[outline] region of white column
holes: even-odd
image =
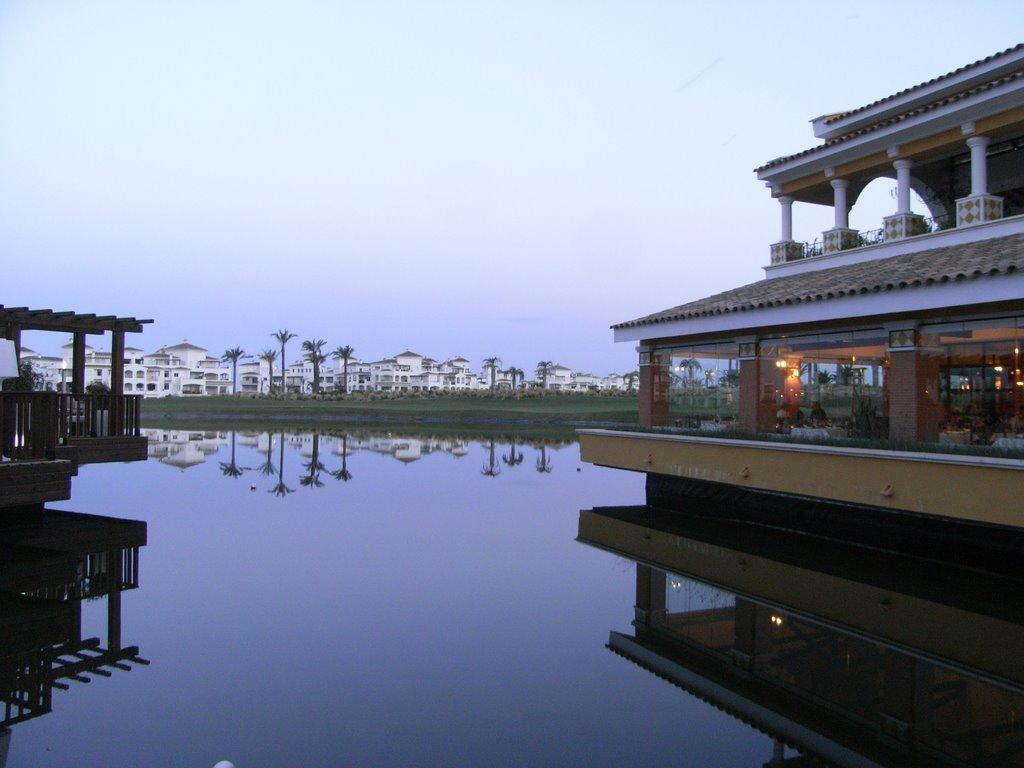
[[[976,136],[967,139],[966,143],[970,149],[971,157],[971,196],[987,195],[987,156],[986,152],[990,139],[985,136]]]
[[[834,227],[837,229],[848,229],[847,189],[849,185],[849,181],[844,179],[832,179],[831,184],[834,191]]]
[[[781,214],[781,242],[787,242],[792,241],[792,210],[793,198],[788,196],[780,196],[778,200],[780,204]]]
[[[911,169],[913,166],[913,161],[905,159],[895,160],[893,164],[897,174],[897,214],[909,214],[911,211],[910,194]]]

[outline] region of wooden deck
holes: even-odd
[[[122,436],[118,437],[67,437],[64,444],[56,448],[55,455],[59,458],[66,458],[79,464],[87,464],[117,462],[130,462],[146,460],[148,453],[148,439],[144,436]]]
[[[46,502],[68,500],[71,493],[71,478],[77,474],[77,463],[66,460],[65,459],[7,462],[0,463],[0,508],[7,508],[31,505],[40,505]]]

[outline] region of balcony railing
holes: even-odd
[[[950,215],[945,215],[936,217],[924,218],[924,229],[916,235],[910,237],[955,228],[955,217]],[[878,244],[885,242],[885,227],[857,232],[856,244],[845,250]],[[824,242],[820,238],[810,243],[803,242],[803,258],[809,258],[824,255]]]
[[[134,437],[141,436],[141,409],[142,395],[84,394],[64,394],[48,392],[0,392],[0,423],[2,438],[0,449],[5,456],[14,459],[51,459],[57,447],[66,444],[70,438]]]

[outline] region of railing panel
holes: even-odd
[[[6,456],[16,459],[34,459],[51,458],[57,446],[66,442],[68,438],[103,437],[136,437],[141,435],[141,395],[83,394],[67,394],[48,392],[2,392],[0,396],[0,450]]]

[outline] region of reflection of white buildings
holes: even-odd
[[[349,458],[358,453],[374,454],[392,458],[408,465],[430,455],[446,455],[457,459],[467,456],[471,451],[473,441],[485,446],[484,441],[454,436],[413,436],[384,433],[335,435],[303,433],[237,432],[234,436],[236,450],[241,448],[264,456],[274,449],[278,440],[283,439],[286,445],[308,462],[316,456],[321,463],[329,456]],[[148,441],[148,457],[161,463],[183,470],[205,463],[209,457],[231,446],[232,432],[227,432],[178,429],[143,429]],[[572,441],[549,441],[534,447],[539,451],[550,453],[572,444]],[[530,441],[516,442],[519,449],[527,449],[532,445]],[[495,443],[497,448],[509,445],[508,440]]]
[[[363,437],[349,436],[345,442],[346,455],[351,455],[356,452],[362,451],[389,456],[404,463],[411,463],[425,456],[435,453],[449,454],[457,458],[469,454],[469,440],[458,438],[434,438],[384,435]],[[341,441],[337,440],[339,455],[341,450]]]
[[[221,447],[229,444],[229,433],[179,430],[145,429],[142,431],[148,439],[148,457],[162,463],[183,470],[204,463],[207,457],[217,453]]]

